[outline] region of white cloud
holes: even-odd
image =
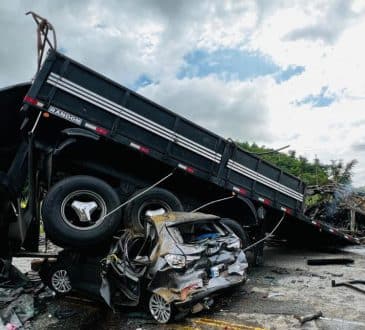
[[[271,81],[265,78],[247,82],[237,81],[226,82],[221,80],[216,76],[209,76],[202,78],[164,80],[160,84],[147,86],[140,90],[141,93],[155,100],[165,106],[174,110],[208,129],[218,132],[227,138],[240,139],[244,139],[248,137],[252,140],[270,141],[270,132],[266,130],[269,108],[266,99],[265,93],[268,89],[267,86]]]

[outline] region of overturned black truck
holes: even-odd
[[[40,70],[31,83],[6,88],[0,91],[0,245],[1,257],[37,252],[41,220],[47,235],[53,242],[61,246],[80,249],[97,248],[110,240],[114,233],[122,227],[131,227],[137,230],[143,230],[146,215],[172,211],[191,211],[205,204],[201,211],[232,219],[230,226],[246,246],[262,237],[274,227],[285,213],[285,217],[275,234],[291,242],[356,244],[357,240],[324,223],[303,215],[303,203],[305,196],[305,184],[299,179],[266,162],[256,155],[239,148],[236,144],[209,131],[51,49]],[[255,248],[255,256],[261,258],[263,244]],[[141,194],[147,187],[151,188]]]

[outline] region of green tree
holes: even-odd
[[[321,163],[317,158],[312,162],[302,156],[297,156],[295,150],[290,150],[287,154],[283,152],[277,152],[264,146],[259,146],[254,143],[251,144],[247,142],[238,142],[238,145],[247,151],[253,153],[275,165],[287,172],[296,176],[303,180],[308,185],[315,185],[317,184],[322,185],[329,182],[328,166]]]
[[[352,180],[353,170],[353,169],[358,162],[356,159],[354,159],[344,165],[343,160],[337,160],[339,161],[332,160],[330,165],[328,166],[328,170],[329,178],[331,181],[337,184],[350,184]]]

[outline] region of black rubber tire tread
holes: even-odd
[[[140,208],[142,207],[145,202],[152,201],[162,201],[167,204],[168,204],[172,211],[184,211],[183,206],[179,199],[175,195],[169,191],[161,188],[153,188],[142,195],[127,205],[124,214],[124,226],[132,228],[137,231],[143,232],[144,228],[142,223],[138,216]],[[135,192],[130,198],[131,198],[141,193],[141,192],[146,189],[142,189]]]
[[[63,219],[61,213],[61,208],[62,202],[67,195],[76,190],[89,190],[98,194],[102,197],[106,205],[107,213],[116,208],[120,203],[119,197],[110,185],[103,181],[97,178],[83,175],[69,177],[60,181],[51,188],[43,201],[42,210],[42,215],[44,224],[44,228],[47,235],[55,244],[63,247],[78,248],[94,248],[99,246],[109,240],[116,231],[121,226],[121,211],[119,210],[110,215],[97,227],[87,230],[79,230],[68,225]]]
[[[242,242],[242,248],[244,248],[248,246],[249,244],[249,239],[247,234],[240,224],[236,221],[232,219],[227,218],[223,218],[222,220],[221,218],[221,222],[231,229],[241,240]]]

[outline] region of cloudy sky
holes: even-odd
[[[317,155],[324,163],[336,158],[348,161],[354,158],[359,160],[355,175],[355,186],[365,185],[365,1],[361,0],[285,0],[199,1],[193,0],[173,1],[167,0],[81,1],[23,1],[13,0],[0,2],[0,87],[31,79],[36,67],[35,42],[35,26],[31,18],[24,15],[25,11],[32,10],[49,19],[56,28],[60,51],[177,112],[226,137],[253,142],[275,148],[290,144],[292,149],[312,160]]]

